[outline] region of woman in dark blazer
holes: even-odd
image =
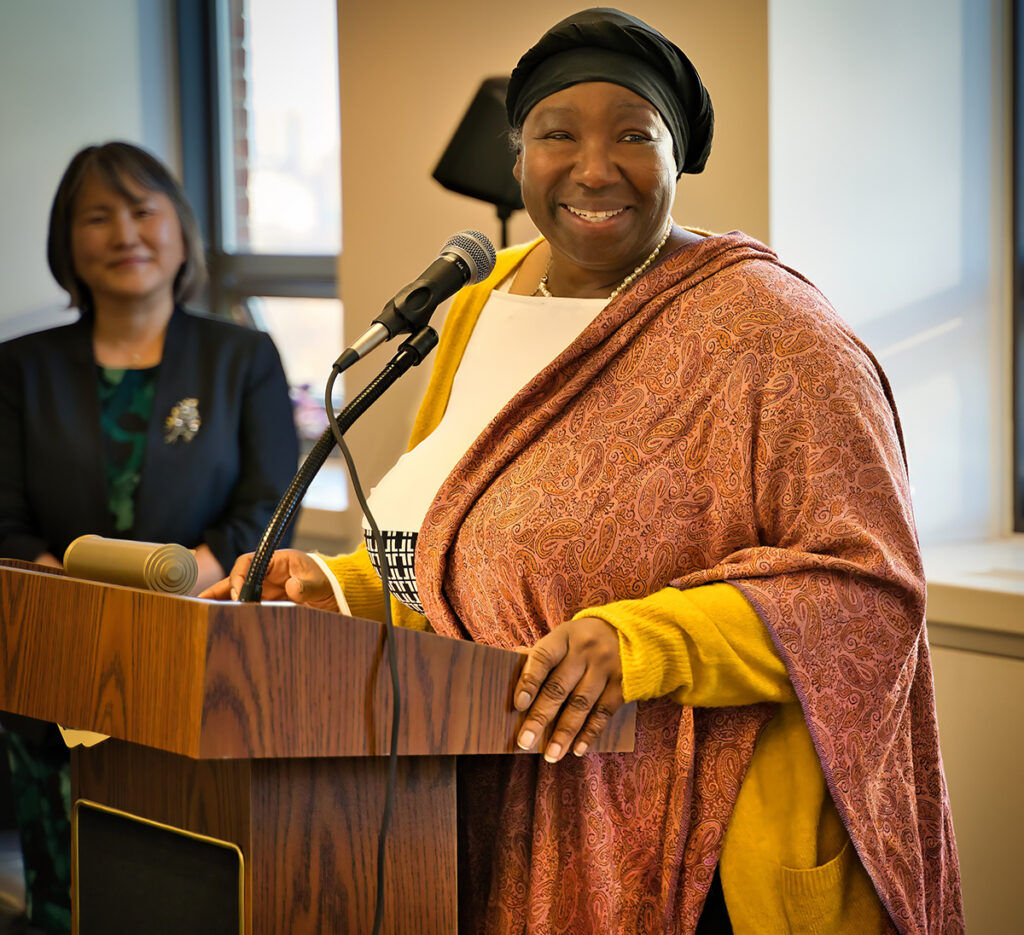
[[[175,542],[195,550],[201,571],[195,591],[223,576],[239,554],[253,549],[297,465],[297,442],[284,372],[268,335],[184,310],[181,304],[197,291],[203,279],[202,247],[193,215],[179,186],[156,159],[131,144],[117,142],[81,150],[66,169],[51,210],[48,256],[52,272],[82,313],[79,322],[0,343],[0,548],[0,556],[55,564],[74,537],[87,533],[146,541]]]
[[[115,142],[85,148],[72,159],[58,187],[49,218],[48,258],[51,271],[82,315],[76,322],[0,344],[0,555],[57,566],[70,541],[83,534],[181,544],[194,551],[200,571],[194,594],[223,575],[239,554],[253,549],[296,468],[298,447],[286,381],[277,351],[268,335],[185,311],[182,304],[198,292],[204,275],[202,246],[194,216],[180,187],[160,161],[130,143]],[[26,866],[27,902],[32,924],[49,932],[66,932],[70,927],[67,752],[54,726],[4,715],[15,803]]]

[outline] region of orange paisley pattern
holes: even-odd
[[[958,866],[938,746],[924,616],[924,587],[898,424],[885,378],[877,364],[815,288],[756,241],[734,232],[678,251],[637,281],[504,408],[471,447],[438,493],[419,537],[416,559],[420,596],[437,632],[504,647],[531,643],[583,607],[650,594],[669,584],[683,588],[726,579],[742,589],[767,624],[795,685],[834,800],[895,927],[904,934],[963,932]],[[461,872],[464,930],[502,935],[693,933],[757,735],[772,713],[771,705],[690,710],[663,699],[639,704],[635,752],[570,758],[553,766],[536,757],[464,758],[460,786],[464,856]]]

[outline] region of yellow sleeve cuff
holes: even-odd
[[[384,600],[381,580],[374,569],[365,546],[361,544],[354,553],[332,556],[319,555],[320,559],[338,581],[352,616],[383,622],[384,618]],[[427,631],[431,629],[426,618],[392,597],[391,605],[393,621],[396,625],[409,629]]]
[[[321,556],[321,559],[338,581],[353,616],[376,620],[383,620],[383,598],[380,579],[374,570],[365,546],[363,543],[351,554],[331,556]]]
[[[729,706],[751,704],[765,701],[790,702],[796,697],[785,667],[775,649],[766,626],[741,592],[729,583],[722,582],[684,590],[667,587],[642,599],[621,601],[582,610],[573,617],[598,617],[618,631],[623,670],[623,688],[626,702],[670,695],[677,703],[690,706]]]

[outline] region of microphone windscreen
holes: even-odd
[[[195,555],[183,546],[175,544],[163,544],[104,538],[96,535],[83,535],[71,542],[64,553],[64,566],[69,575],[85,579],[174,594],[185,594],[192,590],[198,578],[198,568]]]
[[[465,230],[453,235],[442,247],[441,254],[456,253],[466,262],[470,269],[471,275],[468,284],[475,284],[487,278],[493,270],[496,259],[495,248],[485,234],[474,230]]]

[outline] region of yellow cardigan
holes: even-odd
[[[678,704],[693,706],[732,706],[768,701],[778,703],[777,712],[759,739],[727,831],[720,864],[723,889],[733,929],[737,935],[863,935],[885,931],[886,916],[827,791],[824,776],[789,677],[764,624],[741,592],[725,582],[682,591],[669,587],[641,599],[616,602],[581,610],[575,617],[598,616],[618,631],[623,667],[623,691],[628,702],[670,695]],[[446,408],[454,376],[477,319],[493,287],[511,273],[538,241],[502,252],[491,278],[457,298],[442,336],[430,383],[413,427],[410,449],[437,426]],[[353,615],[380,620],[384,610],[379,580],[363,547],[349,556],[323,557],[339,581]],[[394,620],[401,626],[429,629],[426,619],[393,599]]]

